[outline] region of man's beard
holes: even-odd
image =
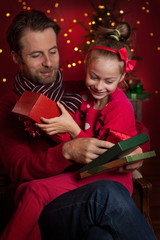
[[[37,85],[43,85],[50,84],[54,82],[55,82],[56,79],[58,74],[58,69],[60,68],[56,67],[50,67],[52,68],[47,68],[40,70],[41,72],[46,73],[50,72],[54,70],[54,75],[52,76],[50,76],[43,78],[37,75],[32,75],[30,72],[26,71],[24,70],[26,69],[23,69],[23,73],[22,71],[24,77],[25,77],[32,82]]]

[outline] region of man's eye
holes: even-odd
[[[41,55],[39,54],[35,54],[30,56],[33,58],[37,58]]]
[[[56,54],[56,52],[57,51],[54,50],[50,51],[50,54]]]

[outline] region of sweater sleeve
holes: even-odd
[[[63,142],[56,146],[56,143],[47,136],[46,135],[42,135],[36,138],[30,137],[24,130],[23,124],[16,117],[11,114],[12,106],[7,103],[3,104],[0,102],[0,138],[0,157],[3,164],[12,182],[19,184],[20,183],[29,180],[48,177],[58,174],[62,172],[69,166],[73,163],[64,158],[62,151]]]

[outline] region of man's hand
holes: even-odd
[[[63,148],[63,154],[66,159],[72,160],[78,163],[83,164],[87,164],[89,163],[103,153],[109,148],[110,148],[115,144],[105,141],[94,138],[78,138],[64,143]]]

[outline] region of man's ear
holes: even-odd
[[[11,52],[11,53],[13,61],[15,62],[13,63],[20,64],[19,58],[20,59],[19,55],[14,51]]]

